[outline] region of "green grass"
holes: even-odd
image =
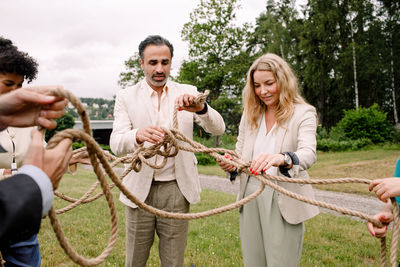
[[[380,240],[371,236],[366,228],[365,223],[353,220],[347,217],[338,217],[328,214],[321,214],[306,222],[306,229],[304,241],[303,252],[300,266],[379,266],[380,252]]]
[[[198,165],[198,171],[200,174],[209,175],[224,177],[228,177],[226,176],[227,174],[217,165],[208,165],[206,166]]]
[[[233,266],[241,261],[238,219],[238,212],[236,210],[219,215],[190,222],[187,248],[185,258],[185,266],[190,266],[191,261],[197,266]],[[111,225],[108,207],[105,200],[102,198],[96,201],[78,207],[59,216],[59,220],[68,239],[76,251],[88,258],[95,257],[101,253],[108,243]],[[71,260],[67,257],[58,242],[48,219],[42,221],[39,239],[42,256],[42,266],[75,266]],[[124,206],[118,199],[118,190],[114,189],[113,194],[118,213],[119,223],[118,239],[115,248],[105,263],[99,266],[123,266],[125,258],[125,233]],[[86,192],[96,178],[90,171],[80,169],[76,176],[65,175],[61,183],[59,190],[67,195],[78,198]],[[203,201],[197,205],[191,205],[191,212],[196,212],[208,210],[234,202],[236,196],[205,190],[202,194]],[[152,248],[148,266],[160,266],[158,255],[158,238]],[[64,207],[68,203],[56,198],[55,204],[56,208]]]
[[[312,179],[346,178],[344,177],[375,179],[393,176],[395,165],[397,160],[400,156],[400,151],[397,147],[393,148],[389,147],[376,148],[369,150],[342,152],[337,153],[327,152],[319,152],[317,156],[317,162],[310,168],[309,173]],[[334,184],[321,186],[316,185],[315,188],[327,190],[363,194],[370,194],[367,185],[361,184]]]
[[[365,226],[365,223],[353,220],[348,217],[339,217],[327,214],[321,214],[306,222],[306,228],[301,266],[378,266],[380,248],[378,239],[371,237]],[[243,266],[241,255],[239,231],[239,212],[235,210],[207,218],[190,221],[189,226],[188,243],[185,255],[185,266],[190,266],[190,262],[197,266]],[[105,200],[102,198],[91,203],[80,206],[66,213],[59,216],[59,218],[67,237],[76,251],[84,256],[89,258],[98,256],[107,245],[111,227],[109,211]],[[42,266],[76,266],[66,255],[59,245],[48,219],[44,219],[42,223],[39,239],[42,256]],[[115,248],[102,266],[124,266],[125,248],[124,208],[122,203],[118,201],[118,190],[114,189],[113,193],[119,220],[119,233]],[[85,193],[96,178],[90,171],[80,169],[76,176],[66,175],[61,182],[60,191],[71,196],[78,197]],[[205,211],[231,203],[235,201],[235,196],[213,191],[203,190],[201,202],[191,206],[191,212]],[[158,255],[158,239],[155,240],[148,262],[148,266],[160,266]],[[55,205],[58,208],[65,206],[66,202],[56,198]]]

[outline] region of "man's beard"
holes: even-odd
[[[151,77],[150,82],[153,86],[159,87],[164,86],[168,78],[168,76],[164,74],[162,75],[164,75],[164,79],[160,81],[161,80],[156,81],[158,80],[153,79],[153,76]]]

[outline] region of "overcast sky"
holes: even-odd
[[[198,4],[199,0],[58,0],[0,0],[0,21],[1,35],[12,40],[21,50],[27,52],[39,62],[39,76],[31,85],[60,84],[80,97],[99,97],[111,99],[116,92],[121,89],[117,83],[120,72],[124,71],[124,61],[137,51],[139,43],[150,34],[159,34],[168,39],[174,46],[175,50],[172,67],[172,73],[176,74],[183,59],[187,58],[187,43],[182,41],[180,33],[184,24],[189,21],[189,15]],[[241,8],[237,13],[237,23],[249,22],[255,25],[255,19],[265,10],[266,0],[241,0]]]

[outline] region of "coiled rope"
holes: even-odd
[[[174,110],[173,129],[162,128],[165,132],[164,142],[147,147],[141,146],[131,155],[119,158],[111,156],[114,161],[111,165],[108,160],[110,156],[105,154],[93,138],[88,116],[80,100],[67,90],[61,89],[55,89],[50,94],[67,98],[77,110],[83,124],[83,130],[69,129],[57,133],[48,143],[47,148],[50,149],[54,147],[65,138],[81,140],[85,142],[91,163],[99,181],[94,184],[80,199],[71,198],[55,191],[56,196],[72,203],[70,205],[57,211],[52,207],[49,213],[49,217],[57,238],[67,255],[76,263],[82,266],[94,266],[102,263],[111,252],[115,244],[117,236],[117,214],[110,189],[115,186],[131,201],[141,208],[160,217],[186,220],[199,219],[235,209],[247,203],[259,195],[264,189],[266,185],[283,194],[309,204],[333,210],[343,214],[359,217],[379,227],[383,226],[381,222],[375,219],[370,215],[299,195],[283,188],[272,181],[306,184],[317,184],[356,183],[370,184],[370,179],[354,178],[326,179],[296,179],[269,175],[264,173],[256,176],[252,175],[249,170],[250,163],[243,161],[235,151],[221,148],[208,148],[188,138],[178,131],[177,108]],[[139,172],[143,163],[155,169],[163,168],[166,163],[168,157],[174,157],[180,150],[209,154],[218,160],[233,164],[239,171],[255,177],[261,182],[260,188],[252,194],[234,203],[204,212],[183,214],[163,211],[148,205],[141,201],[128,190],[122,183],[122,179],[132,170]],[[108,245],[98,257],[88,259],[78,254],[71,246],[65,236],[56,215],[72,209],[82,203],[88,203],[101,197],[104,193],[109,207],[111,218],[111,232]],[[399,225],[399,211],[395,199],[392,200],[394,219],[390,252],[390,266],[396,266]],[[115,174],[113,167],[119,163],[131,164],[119,177]],[[381,238],[381,267],[386,265],[386,240]],[[149,159],[156,155],[164,157],[163,162],[158,165],[153,164]],[[204,103],[209,91],[195,98],[195,104]],[[91,197],[89,197],[100,183],[103,192]],[[109,185],[105,179],[106,173],[115,184]],[[233,160],[229,160],[223,157],[223,152],[232,155]]]

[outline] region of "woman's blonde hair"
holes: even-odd
[[[300,94],[297,79],[288,63],[276,54],[268,53],[263,55],[254,61],[247,74],[247,81],[242,93],[243,101],[243,106],[245,117],[253,129],[258,128],[258,118],[265,112],[266,106],[255,93],[254,84],[254,71],[268,71],[272,72],[277,84],[279,94],[278,105],[276,111],[276,118],[278,125],[282,125],[283,122],[290,118],[293,113],[295,103],[305,103],[305,101]]]

